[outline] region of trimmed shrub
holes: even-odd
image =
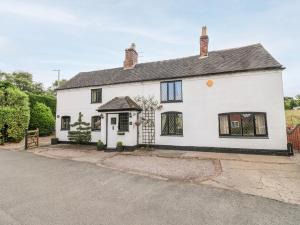
[[[87,143],[91,141],[91,130],[90,123],[84,122],[82,120],[83,115],[80,111],[79,113],[79,116],[77,121],[75,123],[71,124],[71,127],[76,127],[76,130],[70,131],[68,133],[68,139],[72,142],[79,144],[82,144]]]
[[[116,149],[120,151],[124,150],[123,142],[119,141],[118,141],[116,145]]]
[[[28,127],[30,114],[29,111],[29,107],[28,96],[17,88],[11,86],[4,83],[5,82],[0,82],[0,102],[2,107],[0,109],[0,131],[6,127],[7,127],[7,137],[3,137],[8,141],[18,142],[23,139],[25,129]]]
[[[30,114],[30,124],[29,129],[35,129],[39,128],[40,137],[41,136],[45,136],[49,135],[54,131],[55,125],[55,120],[50,108],[43,103],[39,103],[38,101],[33,107]]]
[[[50,108],[53,115],[54,117],[56,114],[56,98],[54,96],[39,94],[28,93],[30,105],[31,110],[37,102],[42,103],[43,103]]]
[[[105,146],[103,142],[100,140],[97,142],[97,150],[99,151],[104,150]]]

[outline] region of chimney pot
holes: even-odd
[[[209,39],[207,33],[207,28],[208,27],[204,26],[203,25],[200,39],[200,58],[203,58],[208,56],[208,47]]]
[[[123,66],[125,66],[122,68],[126,69],[130,69],[134,68],[134,67],[138,62],[138,54],[135,48],[136,47],[135,43],[132,43],[130,47],[126,49],[125,50],[125,58]]]

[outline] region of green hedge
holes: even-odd
[[[38,94],[28,93],[29,97],[30,106],[31,110],[37,102],[42,103],[43,103],[50,108],[53,115],[54,117],[56,114],[56,98],[54,96],[44,95]]]
[[[28,97],[25,93],[14,87],[4,85],[0,81],[0,102],[1,106],[0,111],[0,130],[6,125],[8,125],[8,140],[17,142],[21,141],[24,135],[24,130],[28,127],[30,114]]]
[[[30,113],[30,122],[29,129],[33,130],[34,129],[39,128],[40,136],[44,136],[49,135],[52,133],[53,133],[55,126],[55,120],[50,108],[43,103],[39,103],[39,102],[35,104]]]

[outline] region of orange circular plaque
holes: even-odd
[[[207,82],[207,86],[210,87],[212,87],[214,82],[212,81],[214,80],[208,80]]]

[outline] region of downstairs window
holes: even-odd
[[[241,136],[248,137],[267,137],[268,135],[267,130],[267,126],[266,113],[258,112],[236,112],[232,113],[225,113],[219,114],[219,136],[228,136],[237,137]]]
[[[164,135],[183,135],[183,120],[182,113],[178,112],[166,112],[161,114],[161,134]]]
[[[61,119],[61,130],[70,130],[70,123],[71,117],[69,116],[62,116]]]
[[[128,132],[129,130],[129,113],[119,113],[119,117],[118,130],[120,132]]]

